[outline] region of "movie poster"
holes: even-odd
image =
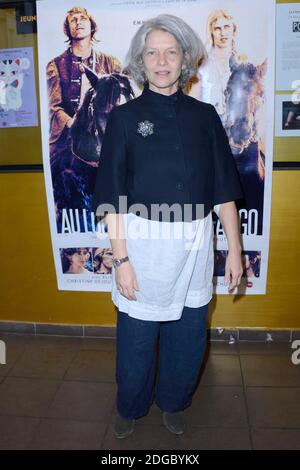
[[[0,49],[0,128],[17,127],[31,127],[38,126],[37,106],[36,95],[34,69],[33,47],[21,47],[23,48]]]
[[[170,13],[181,17],[197,31],[207,49],[207,60],[199,67],[198,76],[188,91],[191,96],[214,105],[225,127],[240,176],[245,196],[239,204],[243,242],[244,273],[239,292],[249,294],[264,294],[266,287],[269,240],[272,167],[275,18],[275,5],[273,0],[253,1],[245,7],[241,1],[170,0],[140,1],[87,0],[75,6],[73,1],[41,0],[37,4],[42,137],[46,187],[53,249],[59,290],[111,291],[112,253],[105,226],[95,224],[91,206],[94,183],[100,157],[101,146],[108,114],[112,108],[138,96],[142,92],[122,71],[126,53],[132,37],[143,21],[160,13]],[[216,293],[228,293],[224,282],[224,274],[227,244],[219,219],[214,214],[214,226],[216,238],[214,284]],[[74,39],[85,28],[90,28],[88,37],[79,51]],[[77,23],[81,13],[90,20]]]

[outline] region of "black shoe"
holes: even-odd
[[[128,419],[124,418],[117,413],[116,412],[114,423],[114,433],[117,438],[122,439],[127,437],[131,434],[133,433],[135,423],[135,419]]]
[[[171,432],[175,434],[180,435],[184,433],[186,427],[184,417],[183,411],[178,411],[180,412],[169,413],[171,412],[163,412],[162,416],[163,418],[163,422],[167,429]]]

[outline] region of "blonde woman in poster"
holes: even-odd
[[[264,129],[265,121],[264,113],[265,111],[264,76],[266,72],[266,61],[256,66],[248,61],[247,56],[238,54],[236,46],[238,27],[234,17],[228,12],[220,8],[211,12],[208,17],[206,30],[207,38],[207,56],[201,64],[199,70],[198,97],[203,101],[212,104],[216,109],[226,130],[231,148],[239,171],[246,200],[238,206],[249,211],[255,209],[257,218],[257,226],[255,235],[261,235],[263,228],[263,215],[265,164],[265,133]],[[198,92],[194,90],[193,95]]]
[[[224,125],[226,117],[226,112],[225,93],[231,73],[230,65],[230,61],[237,58],[237,54],[235,46],[235,38],[237,27],[232,16],[227,13],[223,10],[216,10],[210,14],[207,23],[207,49],[208,55],[201,65],[199,70],[200,80],[200,96],[203,101],[213,104],[217,111]]]
[[[162,412],[163,423],[170,432],[179,435],[185,431],[184,409],[191,405],[206,346],[208,305],[212,297],[213,249],[212,209],[218,210],[227,237],[229,250],[226,262],[226,280],[230,292],[240,283],[242,272],[239,226],[235,200],[242,196],[237,173],[224,128],[214,107],[183,94],[183,87],[197,71],[197,65],[204,53],[204,47],[195,32],[181,19],[172,15],[164,14],[145,21],[133,37],[127,56],[127,71],[144,90],[139,97],[114,108],[109,115],[101,152],[102,163],[97,175],[93,204],[95,213],[100,216],[105,215],[113,252],[112,299],[117,308],[117,361],[116,368],[117,390],[114,430],[117,438],[125,438],[133,432],[136,419],[146,415],[154,401]],[[158,338],[160,346],[158,377],[154,385]],[[129,204],[123,207],[124,197]]]

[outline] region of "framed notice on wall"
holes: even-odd
[[[20,171],[32,169],[32,164],[38,172],[42,169],[41,150],[41,141],[39,125],[39,108],[37,52],[36,17],[36,2],[13,1],[0,3],[0,138],[1,142],[0,159],[0,171]]]
[[[0,49],[0,128],[13,127],[25,127],[38,126],[37,105],[36,99],[33,48],[31,47],[22,47],[24,48]]]

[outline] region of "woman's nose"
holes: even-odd
[[[159,53],[158,60],[159,64],[165,64],[166,62],[165,54],[163,53]]]

